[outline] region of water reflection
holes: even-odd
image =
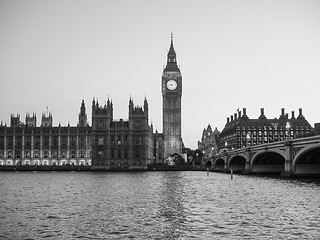
[[[160,205],[159,212],[160,222],[164,225],[162,226],[163,232],[163,238],[172,239],[176,239],[180,237],[185,225],[186,220],[186,216],[184,206],[185,200],[184,198],[186,197],[184,191],[186,183],[187,185],[186,179],[184,179],[181,172],[170,172],[161,174],[160,195]]]

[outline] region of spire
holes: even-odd
[[[133,110],[134,106],[133,100],[132,99],[130,95],[129,104],[129,112],[131,112]]]
[[[173,34],[171,31],[171,41],[170,48],[168,54],[168,59],[169,61],[169,56],[173,56],[176,57],[176,55],[173,44]]]
[[[80,115],[85,115],[85,111],[86,111],[84,99],[82,99],[80,110]]]
[[[173,35],[171,32],[171,39],[169,51],[167,55],[167,64],[164,70],[165,71],[176,71],[180,72],[180,70],[177,64],[176,57],[176,53],[174,49],[173,40]]]
[[[144,112],[148,114],[148,104],[147,99],[145,96],[144,103]]]

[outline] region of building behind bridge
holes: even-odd
[[[311,136],[316,134],[315,130],[303,116],[301,107],[299,110],[299,114],[296,118],[293,110],[290,117],[286,112],[284,108],[281,109],[281,114],[279,118],[269,119],[265,116],[263,107],[261,109],[261,113],[258,119],[252,119],[247,116],[246,108],[243,108],[243,113],[239,111],[227,118],[227,122],[220,134],[218,140],[219,149],[235,149],[262,144],[285,140]]]

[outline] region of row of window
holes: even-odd
[[[114,166],[118,167],[121,166],[129,166],[127,165],[132,164],[134,166],[141,166],[143,162],[140,160],[133,161],[129,163],[128,161],[122,162],[124,161],[118,162],[120,161],[114,161],[110,160],[110,166]],[[98,166],[105,166],[109,163],[103,161],[99,161],[95,164]]]
[[[69,158],[67,157],[74,158],[91,158],[91,151],[87,151],[89,152],[87,154],[86,151],[82,150],[77,152],[78,151],[70,151],[68,154],[68,151],[60,151],[60,153],[57,151],[46,151],[36,151],[38,150],[33,151],[33,155],[31,151],[24,151],[23,155],[21,151],[6,150],[6,155],[5,157],[5,152],[2,150],[0,150],[0,158],[10,158],[8,159],[15,158]]]
[[[128,137],[129,136],[125,135],[123,136],[111,136],[111,145],[123,145],[121,144],[127,145],[129,144]],[[133,139],[133,144],[136,145],[142,145],[142,136],[134,136]],[[104,146],[105,144],[105,138],[103,137],[98,137],[97,140],[97,145],[100,146]]]
[[[111,158],[114,159],[128,159],[128,150],[111,150]],[[100,159],[108,158],[107,157],[104,151],[100,150],[98,150],[97,153],[97,157],[98,161]],[[134,158],[140,158],[141,156],[141,151],[139,150],[134,150]]]
[[[240,132],[237,132],[237,135],[241,135],[242,132],[242,136],[254,136],[258,135],[260,136],[265,135],[263,136],[272,135],[276,135],[274,136],[280,135],[280,136],[288,134],[288,131],[286,130],[284,131],[261,131],[255,132],[257,131],[252,132],[248,132],[244,131]],[[295,132],[295,135],[299,135],[308,134],[309,132],[309,130],[304,131],[300,131],[296,130],[296,131],[289,130],[290,135],[294,135]]]

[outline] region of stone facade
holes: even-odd
[[[53,126],[53,116],[48,111],[42,114],[40,126],[37,126],[37,118],[34,112],[31,116],[28,112],[24,123],[20,121],[20,115],[11,115],[11,127],[0,125],[0,164],[42,164],[46,165],[81,164],[91,164],[93,169],[128,168],[145,169],[148,164],[164,164],[167,158],[176,154],[183,156],[182,151],[183,147],[181,122],[182,75],[177,64],[176,55],[173,45],[173,39],[171,35],[171,43],[167,58],[167,63],[162,74],[163,120],[163,133],[153,133],[153,127],[148,125],[148,103],[145,98],[143,107],[135,107],[131,98],[129,102],[129,120],[113,120],[113,103],[109,100],[102,107],[97,101],[93,100],[92,105],[92,127],[88,125],[86,110],[84,100],[81,103],[79,117],[77,126]]]
[[[11,114],[11,123],[10,127],[0,125],[0,165],[63,165],[67,164],[74,165],[91,165],[91,128],[87,124],[80,126],[80,125],[73,127],[68,125],[64,127],[60,126],[53,127],[53,118],[51,113],[46,114],[42,114],[42,121],[40,127],[36,127],[36,117],[35,113],[31,116],[27,112],[26,117],[25,124],[20,121],[20,115],[15,116]],[[83,100],[82,111],[86,112]]]
[[[153,140],[153,127],[148,125],[148,101],[145,99],[143,107],[135,107],[131,98],[129,101],[129,119],[125,120],[121,119],[117,121],[113,119],[113,103],[108,100],[104,106],[100,106],[99,103],[93,100],[92,105],[92,170],[123,169],[146,169],[148,164],[151,164],[153,160],[153,149],[154,145]]]
[[[182,86],[182,76],[179,68],[177,64],[176,55],[173,45],[173,40],[171,36],[171,43],[169,51],[167,57],[167,64],[163,71],[162,78],[162,85],[163,107],[163,147],[164,151],[163,158],[166,159],[172,155],[177,154],[182,155],[182,148],[183,148],[181,128],[181,108]]]
[[[225,149],[233,150],[249,146],[253,146],[268,143],[309,136],[314,135],[314,130],[302,114],[302,109],[299,109],[299,114],[296,118],[293,110],[290,119],[284,108],[281,109],[281,114],[279,118],[267,119],[264,113],[264,109],[261,107],[261,113],[258,119],[250,119],[246,113],[246,108],[243,108],[243,115],[240,111],[227,118],[227,122],[224,128],[220,134],[218,142],[220,150]]]
[[[216,127],[214,131],[213,131],[209,123],[207,127],[207,128],[204,129],[202,134],[201,141],[198,141],[198,149],[202,152],[204,157],[211,157],[218,153],[218,137],[220,133],[217,129]]]

